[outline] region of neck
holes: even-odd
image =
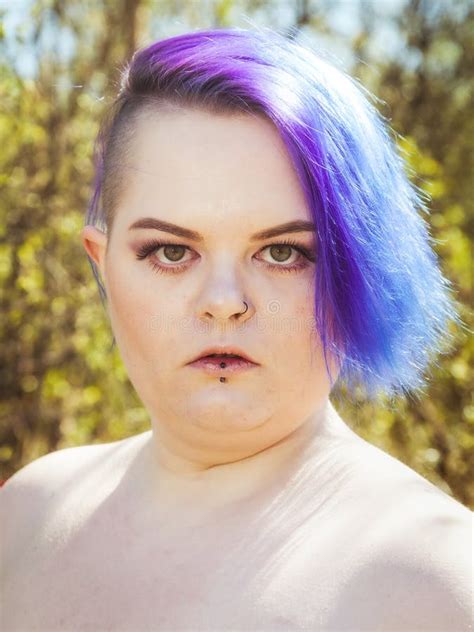
[[[279,488],[287,479],[296,477],[309,461],[313,462],[324,456],[335,441],[353,434],[334,409],[328,399],[327,405],[312,415],[295,430],[276,443],[244,458],[232,462],[213,464],[199,462],[185,458],[179,451],[170,449],[169,445],[160,439],[155,431],[146,433],[146,441],[140,458],[145,469],[145,477],[149,482],[149,502],[156,505],[180,508],[187,512],[194,508],[201,512],[210,511],[233,504],[251,500]]]

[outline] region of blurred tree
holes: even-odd
[[[66,446],[116,440],[149,429],[147,415],[127,377],[117,349],[110,350],[112,336],[79,235],[92,187],[92,148],[100,119],[117,88],[119,70],[136,48],[145,42],[196,27],[240,25],[251,28],[252,16],[269,26],[286,27],[288,36],[297,38],[303,32],[317,40],[338,39],[330,19],[336,3],[312,2],[274,3],[263,0],[217,0],[213,2],[130,0],[107,1],[38,0],[23,15],[15,33],[15,47],[7,46],[4,27],[0,29],[0,98],[3,106],[0,115],[0,259],[2,360],[0,364],[0,478],[7,478],[16,470],[41,455]],[[472,112],[473,10],[468,2],[435,3],[413,0],[401,2],[398,14],[384,17],[404,42],[404,49],[396,59],[383,58],[372,46],[380,21],[379,3],[359,2],[361,30],[354,33],[352,44],[356,64],[350,69],[366,87],[382,98],[377,104],[399,134],[398,141],[416,175],[416,183],[432,196],[430,220],[444,274],[455,283],[464,321],[471,324],[472,278],[471,274],[473,122]],[[474,507],[473,457],[473,341],[459,331],[459,344],[433,368],[430,390],[419,400],[411,399],[378,410],[361,398],[348,398],[340,411],[348,423],[369,441],[390,452],[468,506]],[[34,79],[27,79],[17,64],[26,51],[33,52],[37,64]]]
[[[3,478],[34,458],[63,446],[119,437],[125,432],[134,433],[138,424],[146,419],[132,388],[116,388],[126,381],[125,371],[116,353],[109,353],[111,338],[108,326],[79,237],[92,183],[91,152],[103,105],[100,95],[111,91],[112,71],[118,59],[126,59],[136,47],[139,1],[126,0],[120,3],[98,3],[88,7],[81,3],[41,2],[31,8],[32,30],[27,46],[33,48],[38,64],[35,80],[23,78],[3,47],[0,93],[3,106],[0,121],[2,183],[8,185],[0,202],[2,309],[1,411],[2,415],[0,460],[7,466],[2,473]],[[72,52],[66,61],[56,52],[68,41],[72,42]],[[127,410],[125,417],[117,418],[117,412]]]

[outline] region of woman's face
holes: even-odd
[[[90,226],[84,229],[82,237],[85,248],[98,264],[103,277],[113,332],[131,381],[150,414],[153,429],[166,442],[202,463],[231,462],[262,450],[285,438],[327,405],[330,387],[319,338],[314,332],[313,281],[317,256],[317,239],[313,231],[285,232],[272,237],[255,237],[259,233],[291,222],[312,220],[284,144],[270,121],[249,115],[219,116],[201,111],[170,109],[141,117],[134,136],[131,156],[124,167],[126,190],[117,209],[110,237]],[[217,345],[238,347],[259,364],[251,369],[234,374],[223,371],[213,375],[187,364],[204,350]],[[146,218],[168,223],[195,234],[194,238],[151,228],[132,227]],[[296,246],[277,246],[290,239]]]

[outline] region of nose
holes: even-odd
[[[221,269],[213,274],[207,281],[205,287],[200,296],[198,307],[198,316],[205,320],[215,320],[224,322],[229,320],[233,321],[237,320],[241,322],[245,321],[252,315],[253,311],[251,303],[242,284],[237,277],[238,275],[228,265],[226,270]]]

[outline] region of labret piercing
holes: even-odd
[[[223,368],[227,367],[226,366],[225,360],[220,363],[220,367]],[[246,307],[245,311],[240,313],[241,314],[245,314],[248,309],[248,304],[244,301],[243,301],[246,306]],[[220,377],[220,382],[226,382],[226,378],[224,377]]]

